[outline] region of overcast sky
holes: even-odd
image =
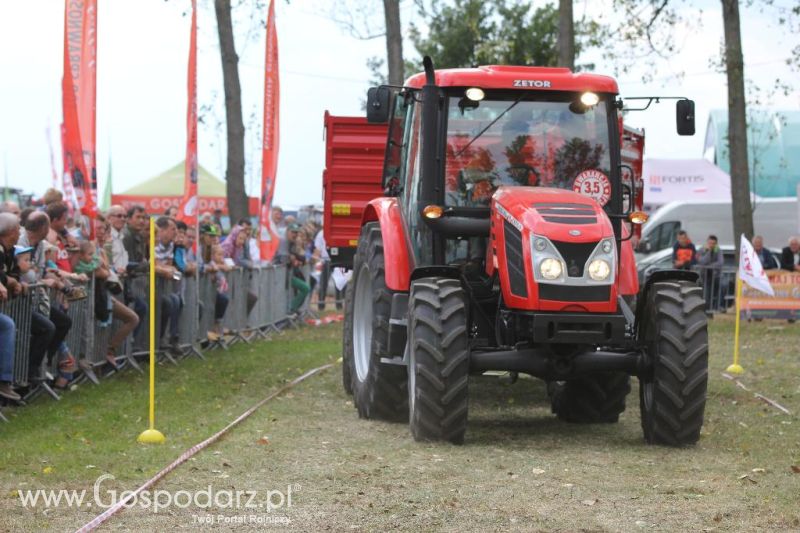
[[[109,161],[113,161],[113,185],[116,194],[182,161],[185,148],[186,73],[189,35],[189,0],[99,0],[97,138],[99,193],[104,190]],[[291,206],[322,202],[321,175],[324,163],[323,112],[359,115],[370,75],[365,63],[370,56],[385,56],[384,40],[361,41],[353,38],[329,18],[330,1],[316,0],[277,1],[276,5],[281,77],[281,146],[275,204]],[[0,1],[0,158],[9,184],[40,195],[51,183],[50,159],[46,134],[48,126],[59,169],[64,0]],[[641,84],[641,70],[619,76],[621,95],[683,95],[697,100],[697,136],[682,139],[675,134],[673,102],[630,116],[629,124],[647,129],[646,157],[701,158],[708,111],[726,106],[726,78],[709,70],[709,59],[719,54],[722,36],[722,17],[718,1],[708,0],[682,8],[688,19],[700,21],[698,28],[678,31],[681,52],[668,63],[661,63],[652,84]],[[224,178],[225,166],[224,128],[214,127],[225,116],[216,26],[211,0],[198,0],[198,58],[199,104],[209,109],[199,131],[199,163],[213,173]],[[236,31],[245,124],[250,124],[246,140],[247,186],[251,196],[258,196],[261,157],[257,137],[249,133],[261,129],[264,49],[264,33],[257,21],[267,16],[244,7],[237,14]],[[797,35],[786,36],[767,15],[743,8],[742,18],[746,76],[767,88],[777,76],[794,83],[795,91],[788,96],[778,95],[770,103],[775,109],[799,109],[800,77],[782,62],[800,39]],[[401,1],[404,27],[416,13],[411,0]],[[594,53],[595,72],[612,74],[612,67]],[[584,13],[586,2],[575,2],[576,17]],[[404,44],[407,59],[416,56],[410,43]],[[683,71],[687,75],[677,82],[671,74]],[[378,10],[383,2],[374,0]]]

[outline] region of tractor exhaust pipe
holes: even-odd
[[[534,349],[520,349],[498,351],[472,352],[470,356],[470,373],[480,373],[491,370],[522,372],[547,380],[562,380],[590,373],[614,371],[625,372],[631,375],[640,375],[642,371],[642,356],[637,352],[628,352],[590,351],[578,353],[571,356],[559,356],[548,350]]]

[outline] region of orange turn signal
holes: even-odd
[[[429,219],[437,219],[441,217],[443,213],[443,209],[441,206],[433,205],[427,205],[423,210],[423,216]]]
[[[635,211],[631,213],[628,218],[634,224],[640,225],[646,223],[649,218],[648,214],[642,211]]]

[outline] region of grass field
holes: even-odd
[[[626,531],[644,529],[667,531],[704,530],[800,530],[800,475],[791,470],[800,460],[800,327],[779,322],[746,324],[743,337],[744,382],[750,393],[721,376],[732,351],[732,319],[720,316],[712,322],[709,396],[701,442],[694,448],[677,450],[643,445],[639,423],[638,392],[635,385],[619,424],[583,426],[560,423],[550,414],[543,383],[525,378],[510,387],[489,376],[472,380],[469,428],[464,446],[414,443],[405,425],[359,420],[350,400],[341,389],[338,367],[306,382],[267,405],[223,439],[168,476],[157,488],[170,491],[213,489],[266,491],[294,487],[293,505],[271,513],[287,517],[295,530],[557,530]],[[167,445],[151,447],[136,444],[135,437],[146,425],[146,379],[130,372],[98,387],[85,385],[59,403],[42,400],[13,414],[11,423],[0,427],[0,530],[70,529],[80,526],[100,511],[95,508],[23,509],[16,491],[37,488],[91,489],[97,476],[111,472],[117,479],[104,483],[103,489],[132,490],[190,446],[206,438],[279,385],[303,371],[339,358],[341,326],[334,325],[290,332],[271,341],[211,354],[207,362],[188,360],[179,367],[159,366],[157,427],[167,435]],[[114,516],[106,529],[196,529],[206,517],[242,515],[238,510],[171,509],[157,513],[136,507]],[[784,405],[792,414],[788,416],[752,396],[756,391]],[[230,529],[232,525],[215,523],[212,528]]]

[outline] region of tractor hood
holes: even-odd
[[[492,197],[491,209],[492,267],[497,267],[505,304],[512,308],[534,310],[590,312],[616,312],[616,304],[618,269],[617,246],[611,221],[600,205],[593,199],[569,190],[538,187],[500,187]]]
[[[597,242],[606,237],[613,237],[613,229],[607,216],[598,203],[592,199],[572,191],[554,188],[532,187],[500,187],[493,196],[493,209],[512,224],[518,222],[527,230],[555,241],[582,243]]]

